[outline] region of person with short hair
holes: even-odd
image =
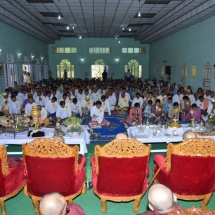
[[[67,204],[66,200],[65,199],[61,194],[56,192],[57,193],[50,193],[43,196],[40,202],[39,209],[40,215],[84,215],[84,212],[82,208],[78,205],[74,203]]]
[[[101,97],[102,107],[104,110],[104,112],[108,112],[109,115],[111,115],[111,113],[110,104],[108,98],[107,100],[105,95],[102,95]]]
[[[191,119],[193,119],[198,122],[202,121],[201,120],[201,110],[195,103],[191,105],[191,107],[188,112],[185,116],[182,116],[182,121],[186,121],[187,122],[191,121]]]
[[[173,106],[170,106],[168,113],[168,117],[172,120],[173,119],[177,119],[179,122],[179,116],[180,110],[179,105],[176,101],[174,104],[173,102]]]
[[[141,108],[143,105],[144,99],[141,97],[139,91],[138,93],[137,91],[136,96],[133,100],[131,106],[132,107],[134,107],[135,103],[139,103]]]
[[[34,101],[33,97],[29,97],[28,100],[28,102],[25,107],[25,114],[28,116],[32,115],[31,114],[32,106],[37,106],[37,105]]]
[[[140,215],[166,215],[171,212],[180,210],[181,209],[179,204],[176,204],[177,200],[177,198],[171,190],[167,187],[161,184],[154,184],[156,185],[152,185],[148,193],[148,205],[150,210],[143,213],[137,214]]]
[[[66,101],[60,101],[60,105],[57,107],[56,114],[57,120],[62,120],[67,118],[71,116],[71,111],[70,104],[66,103],[64,102]]]
[[[11,101],[9,105],[9,113],[12,114],[20,114],[21,112],[21,105],[19,101],[17,99],[15,94],[12,94],[11,97]]]
[[[182,139],[182,141],[184,141],[188,140],[192,138],[197,138],[197,134],[194,132],[190,130],[189,130],[185,132],[184,133]]]
[[[78,116],[82,117],[82,110],[80,102],[81,101],[76,98],[73,98],[72,102],[71,103],[71,107],[70,105],[72,113],[76,115],[80,115]]]
[[[141,108],[139,103],[135,103],[134,105],[135,106],[131,108],[129,112],[129,116],[128,123],[131,125],[137,125],[141,123],[142,123],[142,108]]]
[[[102,105],[101,101],[97,101],[93,107],[92,107],[90,111],[90,115],[92,118],[93,119],[89,122],[89,126],[92,127],[100,127],[104,125],[109,126],[110,124],[110,122],[104,119],[104,109],[100,106]]]
[[[48,101],[45,105],[45,107],[48,113],[48,117],[54,118],[56,115],[57,108],[59,105],[57,101],[57,99],[55,96],[51,98],[52,99]]]

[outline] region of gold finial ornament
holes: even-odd
[[[32,117],[31,125],[33,126],[34,124],[34,130],[37,131],[38,131],[39,127],[39,119],[38,118],[41,114],[40,110],[39,110],[38,106],[32,106],[32,109],[30,113]]]
[[[171,128],[181,128],[182,126],[177,122],[178,120],[177,119],[173,119],[173,123],[172,123],[168,126]]]

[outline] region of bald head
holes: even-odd
[[[189,140],[189,139],[193,138],[197,138],[197,134],[194,132],[190,130],[186,131],[183,135],[183,141]]]
[[[149,208],[153,211],[155,211],[161,213],[166,213],[172,211],[174,207],[174,205],[177,200],[176,196],[175,196],[169,188],[161,184],[154,184],[149,190],[148,196]]]
[[[127,135],[123,133],[120,133],[116,135],[116,139],[128,139]]]
[[[66,208],[67,204],[66,201],[62,195],[58,193],[51,193],[49,194],[45,194],[47,195],[43,196],[40,202],[39,210],[41,215],[65,215],[66,213]]]

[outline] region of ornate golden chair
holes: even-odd
[[[158,174],[155,180],[155,183],[160,183],[165,185],[171,189],[176,195],[179,199],[196,201],[204,199],[203,200],[201,207],[205,208],[208,203],[215,188],[215,141],[211,139],[202,139],[191,139],[186,141],[179,144],[168,144],[166,162],[164,156],[160,155],[156,155],[154,158],[155,163],[154,174],[161,166],[161,170]]]
[[[96,145],[94,155],[91,160],[92,166],[92,172],[93,192],[101,198],[102,212],[106,212],[107,208],[106,205],[106,201],[109,200],[119,202],[127,202],[133,200],[135,200],[133,208],[133,212],[137,212],[142,197],[147,187],[149,168],[148,162],[150,153],[151,145],[147,146],[135,139],[116,139],[102,147]]]
[[[38,202],[41,198],[44,195],[51,192],[58,192],[62,194],[68,202],[72,202],[72,200],[82,192],[83,195],[86,192],[85,181],[86,176],[84,166],[86,160],[84,155],[78,165],[78,157],[79,150],[77,145],[72,147],[65,144],[57,139],[39,138],[34,140],[28,144],[23,144],[22,147],[26,168],[26,185],[24,190],[26,196],[31,196],[33,204],[35,208],[35,213],[38,213]]]
[[[23,188],[25,184],[24,170],[24,166],[23,159],[19,159],[7,158],[7,151],[5,146],[0,145],[0,204],[2,212],[2,215],[6,215],[6,211],[4,203],[6,200],[18,194]]]

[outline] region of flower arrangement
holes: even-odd
[[[67,131],[70,132],[74,133],[76,132],[80,133],[84,131],[84,129],[81,124],[82,123],[82,119],[77,117],[77,116],[72,115],[72,116],[63,121],[63,123],[66,127],[67,125]]]

